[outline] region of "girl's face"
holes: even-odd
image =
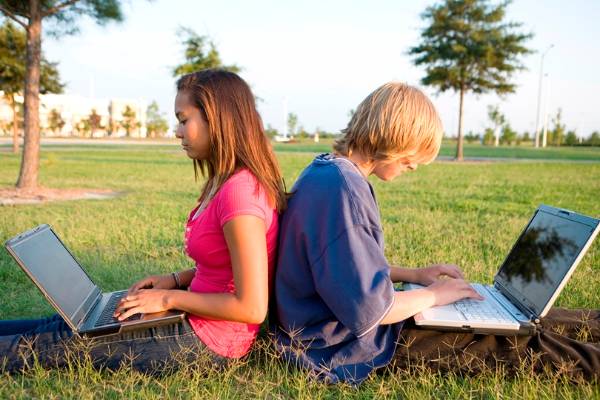
[[[175,101],[175,114],[178,120],[176,132],[176,137],[180,139],[183,148],[189,158],[193,159],[204,160],[209,158],[210,140],[208,123],[199,108],[195,106],[186,92],[178,92]]]
[[[417,163],[406,158],[402,158],[392,161],[383,160],[375,162],[374,168],[372,173],[382,180],[387,181],[392,180],[401,174],[407,171],[417,170]]]

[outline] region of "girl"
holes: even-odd
[[[285,190],[279,167],[266,137],[250,88],[238,75],[222,70],[211,69],[185,75],[178,80],[175,113],[179,122],[176,133],[187,156],[192,159],[196,176],[199,170],[207,178],[196,206],[189,215],[185,228],[185,250],[195,263],[195,268],[164,275],[150,276],[133,284],[114,313],[120,321],[138,313],[149,313],[175,309],[186,311],[189,317],[183,323],[91,339],[75,337],[59,316],[33,321],[0,321],[0,357],[7,358],[6,369],[14,372],[30,364],[34,356],[42,365],[62,366],[67,363],[68,353],[82,343],[95,365],[116,368],[125,360],[140,371],[159,372],[166,366],[177,367],[180,361],[191,362],[201,359],[220,364],[230,359],[243,357],[249,350],[267,313],[269,284],[275,260],[279,213],[285,208]]]

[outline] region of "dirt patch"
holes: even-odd
[[[36,204],[54,201],[79,200],[91,199],[98,200],[115,198],[123,193],[105,189],[54,189],[39,187],[33,190],[26,190],[13,188],[7,189],[0,189],[0,205]]]

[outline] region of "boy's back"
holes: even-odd
[[[292,195],[282,219],[278,261],[275,283],[275,297],[277,321],[272,324],[280,348],[291,361],[309,368],[333,381],[342,380],[359,381],[365,378],[372,369],[387,363],[393,355],[401,324],[378,325],[393,303],[393,285],[389,276],[389,267],[384,257],[382,229],[373,189],[354,164],[348,160],[330,155],[320,155],[303,172],[294,186]]]

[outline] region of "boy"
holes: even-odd
[[[384,257],[383,234],[374,192],[366,177],[372,174],[385,181],[392,180],[403,172],[415,170],[419,164],[428,164],[438,155],[443,132],[441,122],[433,105],[420,90],[401,83],[387,83],[374,91],[360,104],[340,139],[335,142],[333,154],[319,155],[302,173],[295,184],[280,228],[279,255],[275,280],[275,311],[271,316],[277,347],[288,361],[309,371],[325,381],[359,383],[373,370],[386,365],[400,356],[399,366],[408,357],[396,351],[396,344],[408,338],[418,343],[420,352],[444,353],[440,343],[448,339],[462,340],[465,349],[472,339],[465,334],[450,334],[433,331],[413,339],[416,329],[402,326],[406,319],[431,306],[448,304],[464,298],[482,298],[465,280],[457,266],[442,264],[419,269],[391,268]],[[427,287],[407,292],[394,291],[393,282],[416,282]],[[505,348],[504,338],[489,336],[496,342],[485,344],[484,355],[493,355],[496,350]]]

